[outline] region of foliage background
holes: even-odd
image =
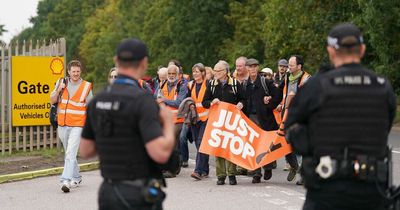
[[[338,0],[334,1],[324,0],[226,0],[222,1],[200,0],[89,0],[83,1],[69,0],[44,0],[39,2],[37,9],[37,16],[30,19],[34,26],[26,29],[12,40],[46,39],[64,37],[67,41],[67,59],[81,59],[86,67],[86,78],[96,83],[105,83],[107,71],[113,66],[112,59],[116,46],[123,38],[138,37],[148,45],[150,53],[150,74],[154,76],[157,66],[166,65],[171,58],[180,59],[186,72],[196,63],[201,62],[211,67],[220,59],[225,59],[233,66],[236,57],[243,55],[256,58],[265,66],[275,69],[279,58],[287,58],[293,54],[300,54],[305,58],[307,71],[314,73],[322,62],[327,59],[325,48],[326,34],[333,25],[342,22],[353,22],[362,28],[367,46],[367,54],[363,61],[368,67],[390,78],[396,92],[400,94],[400,5],[400,1],[388,0],[373,1],[369,0]]]

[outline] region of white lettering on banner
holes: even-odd
[[[242,140],[241,136],[245,138],[250,133],[249,139],[250,143],[253,143],[255,137],[259,138],[260,134],[258,133],[246,123],[246,121],[238,114],[236,114],[233,123],[230,123],[233,113],[226,110],[221,110],[220,113],[219,119],[212,124],[215,128],[211,132],[211,139],[208,140],[208,144],[213,147],[220,147],[227,150],[229,144],[229,151],[236,155],[241,155],[242,158],[245,159],[249,156],[253,157],[255,155],[255,151],[251,144]],[[217,128],[221,128],[224,126],[227,130],[236,131],[240,136],[234,136],[234,133],[227,131],[223,131]]]

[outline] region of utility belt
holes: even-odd
[[[355,179],[369,182],[373,182],[377,181],[380,183],[386,183],[388,180],[388,174],[389,170],[388,165],[388,160],[378,160],[374,157],[369,157],[365,155],[358,155],[355,159],[351,160],[345,159],[335,159],[329,156],[324,156],[320,157],[319,163],[314,169],[321,179]]]
[[[117,185],[121,185],[130,186],[134,188],[140,189],[140,191],[141,191],[145,201],[150,204],[154,204],[154,205],[161,202],[165,199],[166,194],[162,191],[162,187],[166,187],[166,184],[164,179],[153,179],[155,178],[150,179],[144,178],[145,179],[125,180],[116,180],[105,178],[104,181],[105,182],[111,185],[114,191],[117,196],[125,206],[129,209],[133,209],[120,192]]]

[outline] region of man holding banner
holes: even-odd
[[[247,60],[246,65],[249,70],[249,79],[244,83],[245,94],[247,98],[246,100],[245,113],[247,117],[257,125],[264,130],[269,131],[278,130],[278,125],[273,114],[273,111],[282,99],[281,95],[278,88],[274,84],[272,80],[268,80],[264,77],[261,77],[258,73],[259,67],[259,63],[255,58],[251,58]],[[260,183],[262,174],[261,168],[257,168],[254,172],[252,183]],[[268,168],[263,167],[265,171],[264,176],[264,180],[269,180],[272,175],[272,171]]]
[[[221,60],[214,66],[215,78],[208,84],[202,104],[204,108],[210,108],[210,106],[217,105],[220,101],[225,102],[236,105],[236,109],[240,110],[244,107],[245,99],[242,91],[242,87],[238,81],[228,76],[229,74],[229,64],[225,61]],[[221,185],[225,184],[226,176],[229,176],[229,185],[236,185],[237,183],[235,175],[236,175],[236,165],[229,161],[221,157],[216,157],[216,171],[218,180],[216,185]],[[209,139],[203,139],[207,141]]]

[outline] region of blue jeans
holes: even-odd
[[[184,123],[183,123],[179,138],[179,148],[181,156],[181,160],[185,162],[187,162],[189,158],[189,154],[188,143],[187,134],[189,130],[188,125],[187,125]]]
[[[79,147],[81,137],[82,127],[78,127],[58,126],[58,133],[64,148],[65,156],[65,160],[63,172],[60,178],[60,182],[67,181],[81,181],[81,176],[79,172],[79,166],[77,160],[77,155]]]
[[[196,161],[195,172],[201,175],[205,174],[209,175],[209,155],[204,154],[199,152],[200,147],[203,136],[206,126],[207,122],[204,122],[200,121],[195,125],[191,125],[191,129],[194,142],[197,149]]]

